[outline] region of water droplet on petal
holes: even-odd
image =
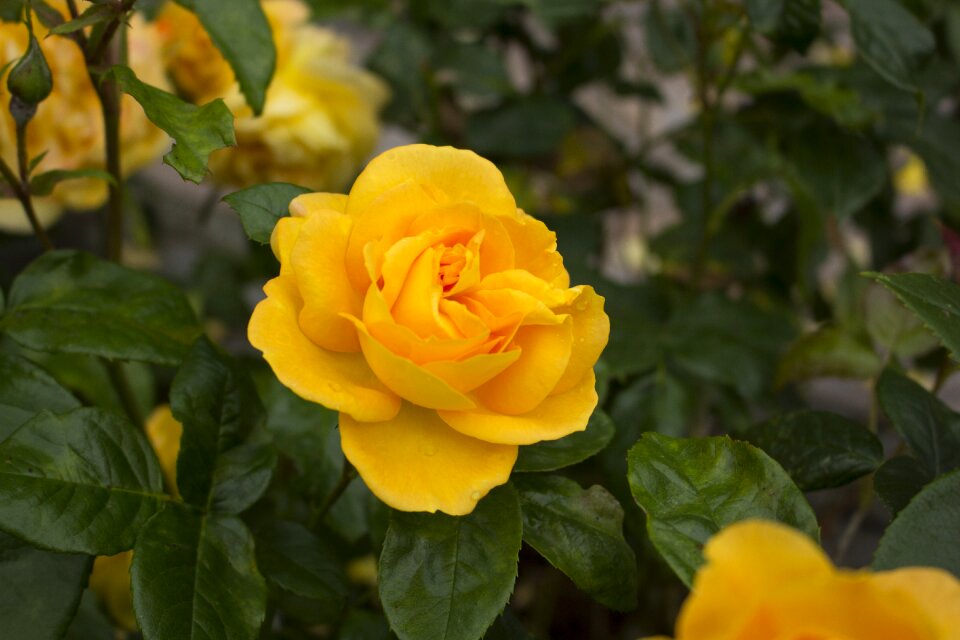
[[[331,391],[336,393],[341,392],[343,388],[341,384],[337,382],[328,382],[328,387]]]
[[[585,300],[580,300],[575,305],[577,310],[582,312],[587,310],[589,305],[587,301]]]
[[[473,491],[470,496],[472,500],[477,501],[481,498],[481,493],[478,491]]]
[[[424,447],[423,451],[424,455],[429,456],[434,456],[437,452],[435,445],[429,444]]]

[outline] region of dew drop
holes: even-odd
[[[588,302],[584,300],[580,300],[575,305],[577,310],[582,312],[587,310],[589,305],[588,306]]]
[[[331,391],[336,393],[342,391],[343,388],[341,384],[337,382],[328,382],[328,387]]]
[[[476,501],[480,499],[482,494],[478,491],[473,491],[470,496],[472,500]]]
[[[424,447],[423,451],[424,455],[429,456],[434,456],[437,452],[435,445],[429,444]]]

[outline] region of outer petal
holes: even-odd
[[[280,276],[293,276],[293,269],[290,256],[304,222],[304,218],[294,217],[285,217],[278,220],[271,235],[271,248],[280,265]]]
[[[570,360],[566,370],[555,388],[554,393],[561,393],[571,388],[582,378],[586,371],[593,368],[608,342],[610,327],[609,317],[604,312],[604,298],[596,294],[591,286],[579,286],[572,289],[580,292],[577,298],[569,307],[557,309],[557,313],[569,313],[573,319],[573,348]]]
[[[521,352],[519,359],[500,374],[476,390],[475,394],[485,406],[497,412],[513,415],[524,414],[538,407],[551,393],[566,370],[572,351],[573,337],[571,320],[568,316],[563,323],[555,325],[532,325],[519,328],[509,349],[519,348]]]
[[[464,436],[449,428],[433,411],[405,403],[393,420],[373,423],[358,423],[349,416],[342,415],[340,421],[341,444],[346,457],[356,468],[371,491],[391,507],[406,511],[440,511],[453,515],[469,514],[481,498],[493,488],[507,482],[517,456],[517,446],[491,444]]]
[[[427,371],[406,358],[394,354],[369,333],[365,325],[355,318],[351,318],[357,328],[364,357],[380,381],[395,393],[404,399],[420,406],[435,409],[465,410],[475,408],[475,403],[469,398],[435,375]]]
[[[485,410],[469,411],[437,411],[441,418],[449,425],[461,433],[489,442],[522,445],[531,444],[544,440],[555,440],[574,432],[584,430],[598,400],[595,388],[595,377],[591,369],[578,386],[565,393],[548,397],[535,409],[525,414],[512,416]]]
[[[360,348],[356,330],[352,323],[342,317],[339,313],[359,314],[362,306],[362,297],[352,288],[346,272],[344,258],[351,225],[351,218],[344,214],[322,209],[312,213],[301,226],[299,235],[290,256],[298,287],[304,303],[299,316],[300,328],[314,343],[324,348],[344,352],[357,352]]]
[[[381,194],[407,181],[412,181],[422,185],[437,197],[439,202],[471,202],[488,213],[513,217],[517,211],[515,201],[500,172],[491,162],[470,151],[446,147],[435,147],[428,145],[414,144],[388,150],[372,160],[358,177],[351,190],[348,211],[353,214],[366,210]]]
[[[302,332],[297,321],[302,303],[292,279],[281,276],[268,282],[264,289],[267,295],[254,309],[248,329],[248,337],[252,345],[263,352],[264,356],[281,382],[303,398],[349,414],[359,421],[390,420],[400,408],[400,399],[386,388],[374,375],[361,354],[347,354],[331,352],[315,345]]]
[[[181,423],[174,418],[170,406],[165,404],[156,407],[146,421],[145,430],[149,441],[158,458],[167,487],[177,496],[176,471],[176,465],[183,428]]]
[[[0,231],[14,234],[27,235],[32,233],[32,228],[20,202],[13,198],[0,198]],[[47,228],[57,221],[62,213],[62,208],[50,198],[34,198],[35,212],[42,227]]]
[[[345,214],[348,200],[348,196],[344,194],[326,193],[308,193],[296,197],[290,202],[289,209],[292,216],[299,217],[308,217],[311,213],[321,210],[331,210]]]
[[[940,569],[911,567],[878,573],[873,576],[874,581],[883,588],[899,590],[901,594],[908,594],[926,613],[938,630],[937,638],[941,640],[960,640],[960,582],[952,575]]]
[[[569,287],[569,276],[563,265],[562,257],[556,250],[556,234],[548,229],[544,223],[528,215],[522,211],[518,211],[517,215],[503,218],[502,221],[514,245],[516,268],[524,269],[558,288],[565,289]]]
[[[710,540],[704,550],[707,563],[696,575],[692,594],[685,604],[678,619],[677,639],[709,639],[734,638],[737,630],[741,629],[761,599],[789,585],[808,583],[818,584],[831,580],[834,573],[832,564],[820,548],[806,536],[786,526],[767,521],[749,520],[729,526]]]

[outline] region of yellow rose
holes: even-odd
[[[893,180],[896,191],[901,195],[917,197],[929,193],[930,187],[928,176],[925,164],[916,154],[910,153],[907,160],[901,168],[896,171]]]
[[[907,568],[877,573],[836,569],[820,548],[804,535],[781,524],[755,520],[734,524],[712,538],[704,549],[706,563],[695,577],[692,594],[682,607],[677,626],[677,640],[955,640],[960,638],[960,582],[943,570],[928,568]]]
[[[90,587],[94,592],[116,624],[125,629],[132,631],[138,629],[133,609],[130,577],[129,573],[133,555],[132,549],[112,556],[98,556],[95,560],[89,583]],[[182,425],[174,418],[168,405],[163,405],[156,408],[147,420],[145,427],[147,437],[158,458],[165,481],[172,492],[176,495],[176,461],[179,450]]]
[[[36,172],[105,167],[104,131],[100,102],[88,75],[82,52],[75,42],[65,37],[49,35],[35,17],[34,29],[52,73],[54,90],[40,105],[28,128],[28,153],[31,158],[46,152]],[[150,122],[137,102],[129,96],[123,96],[121,104],[121,155],[124,173],[132,172],[156,160],[169,146],[168,136]],[[83,179],[69,181],[57,187],[51,197],[36,199],[39,218],[47,224],[56,220],[62,208],[89,209],[102,205],[107,199],[107,186],[103,180]],[[158,64],[160,43],[156,30],[134,15],[128,41],[129,63],[140,79],[155,86],[168,87],[162,65]],[[14,169],[17,161],[15,124],[7,108],[10,97],[4,80],[0,85],[0,155]],[[29,41],[26,25],[18,23],[0,23],[0,69],[23,54]],[[8,198],[0,200],[0,230],[18,233],[29,233],[31,229],[18,201]],[[52,3],[62,10],[63,3]]]
[[[246,104],[230,69],[194,15],[170,2],[158,22],[165,37],[166,62],[178,87],[185,96],[199,103],[222,97],[235,116],[236,146],[214,152],[209,163],[214,180],[241,186],[274,181],[292,182],[316,190],[341,189],[371,152],[379,135],[378,113],[388,95],[387,87],[375,76],[352,64],[349,43],[328,30],[309,24],[309,9],[298,0],[265,0],[263,6],[270,23],[277,48],[277,68],[267,92],[264,112],[257,118]]]
[[[602,299],[590,286],[569,287],[569,277],[556,250],[556,237],[544,224],[519,210],[497,167],[470,151],[411,144],[375,157],[356,180],[349,196],[321,193],[298,196],[273,231],[272,247],[280,262],[280,275],[265,285],[266,298],[255,308],[249,327],[249,339],[264,355],[280,381],[304,398],[339,411],[342,449],[371,490],[394,509],[467,514],[490,489],[507,481],[520,445],[556,439],[584,428],[597,400],[593,367],[607,342],[609,326]]]

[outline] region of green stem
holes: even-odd
[[[109,185],[109,194],[105,235],[106,254],[109,259],[115,262],[122,262],[124,226],[124,212],[122,186],[123,180],[121,162],[120,131],[120,97],[119,88],[115,80],[107,74],[97,79],[91,72],[91,80],[94,81],[101,104],[105,136],[105,160],[107,172],[114,178]]]
[[[44,228],[40,223],[35,211],[29,189],[29,168],[27,160],[26,143],[26,123],[17,126],[17,140],[19,177],[5,161],[0,158],[0,173],[9,184],[15,195],[20,202],[34,233],[46,251],[54,250],[54,246]]]
[[[337,484],[326,497],[320,505],[316,508],[311,516],[309,523],[309,529],[315,529],[332,507],[344,493],[352,481],[357,475],[355,468],[346,460],[344,460],[341,475]]]
[[[110,379],[113,386],[116,391],[125,412],[131,421],[140,428],[144,428],[145,422],[138,403],[125,371],[121,363],[114,361],[102,359],[107,371]]]

